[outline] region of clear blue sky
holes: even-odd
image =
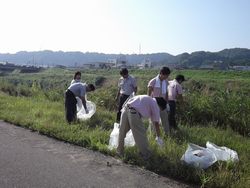
[[[1,0],[0,5],[1,9],[0,14],[0,53],[15,53],[19,51],[38,51],[42,50],[65,51],[96,52],[110,54],[137,54],[141,51],[141,54],[165,52],[173,55],[177,55],[185,52],[190,53],[197,51],[204,51],[217,52],[226,48],[250,48],[250,0]]]

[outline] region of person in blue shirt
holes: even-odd
[[[89,112],[86,106],[86,100],[85,98],[86,92],[90,92],[95,90],[95,88],[93,84],[79,83],[74,83],[66,90],[64,95],[65,99],[65,108],[66,118],[69,123],[70,123],[73,121],[77,122],[75,121],[77,120],[76,111],[76,104],[77,102],[76,97],[78,97],[81,99],[82,103],[83,106],[86,112],[87,115]]]

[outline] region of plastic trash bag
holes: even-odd
[[[83,105],[82,104],[82,100],[78,97],[77,96],[75,97],[77,101],[76,108],[77,106],[77,112],[78,112],[82,109]],[[87,95],[85,95],[85,99],[87,103]]]
[[[85,109],[83,106],[81,101],[81,104],[82,106],[80,110],[77,114],[77,118],[82,119],[80,120],[85,120],[91,118],[91,116],[95,113],[96,109],[96,105],[92,102],[90,101],[86,101],[86,106],[89,111],[89,112],[87,115]]]
[[[220,147],[208,141],[206,144],[207,149],[208,149],[214,153],[217,158],[217,160],[224,161],[233,160],[231,161],[236,161],[238,160],[238,156],[237,152],[226,147]]]
[[[117,148],[118,144],[119,130],[119,125],[118,123],[114,123],[114,128],[110,135],[109,146],[110,151],[112,149]],[[131,128],[127,133],[125,138],[124,145],[127,146],[134,146],[135,144],[134,138],[132,132]]]
[[[82,104],[82,100],[78,97],[76,97],[77,102],[76,107],[77,107],[77,111],[78,113],[81,109],[83,105]]]
[[[184,161],[188,164],[193,165],[191,166],[198,167],[204,169],[208,168],[210,166],[216,162],[217,160],[217,159],[214,153],[208,149],[199,146],[191,143],[190,144],[189,142],[188,147],[185,153],[182,157],[181,159],[182,163]]]

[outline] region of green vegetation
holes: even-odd
[[[126,54],[126,58],[129,62],[130,65],[140,64],[145,58],[149,58],[156,63],[181,65],[182,67],[186,67],[199,69],[201,65],[211,64],[215,61],[222,61],[225,66],[243,66],[250,65],[250,49],[244,48],[233,48],[231,49],[225,49],[221,51],[217,52],[197,51],[190,54],[184,53],[174,56],[170,54],[166,53],[140,54]],[[89,52],[84,53],[80,52],[66,52],[58,51],[60,52],[55,52],[48,50],[43,51],[29,52],[24,51],[13,54],[0,54],[1,59],[5,59],[6,61],[10,61],[14,62],[18,64],[22,64],[28,61],[34,63],[34,57],[37,65],[45,65],[53,66],[56,64],[60,64],[68,66],[82,66],[82,64],[92,62],[107,62],[108,59],[119,59],[121,54],[106,54],[94,52],[89,53]],[[28,63],[30,66],[32,65]]]
[[[170,79],[172,79],[178,74],[183,74],[187,80],[183,85],[185,94],[184,99],[188,110],[183,111],[177,100],[177,118],[180,130],[173,131],[170,137],[166,137],[161,129],[161,137],[165,146],[160,148],[152,135],[148,135],[152,157],[147,161],[143,161],[140,157],[137,147],[126,147],[125,152],[121,159],[126,163],[137,165],[160,174],[164,174],[170,176],[205,187],[250,187],[250,161],[249,157],[250,147],[250,142],[249,138],[250,134],[250,105],[249,92],[250,92],[248,72],[214,71],[175,71],[171,73]],[[103,153],[117,157],[116,150],[108,150],[109,139],[116,117],[116,104],[114,100],[117,89],[117,83],[119,76],[119,70],[80,70],[82,73],[82,80],[97,85],[96,91],[88,94],[88,100],[94,102],[97,107],[96,113],[90,119],[83,121],[78,120],[77,124],[69,126],[65,119],[63,95],[73,77],[75,70],[67,70],[51,69],[44,72],[33,74],[22,74],[16,73],[0,75],[0,118],[11,123],[36,131],[40,133],[84,147],[99,151]],[[214,143],[219,146],[225,146],[236,151],[239,157],[239,161],[217,162],[206,170],[199,170],[185,164],[182,164],[180,160],[187,148],[188,143],[192,143],[204,147],[207,141]],[[129,70],[130,74],[136,77],[139,87],[138,94],[146,94],[148,81],[158,74],[158,70]],[[144,120],[146,127],[148,126],[148,120]]]

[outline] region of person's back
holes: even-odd
[[[86,92],[86,87],[87,87],[86,83],[82,83],[78,82],[80,83],[75,83],[71,85],[70,85],[68,89],[72,91],[75,95],[76,96],[85,96]]]
[[[159,117],[160,113],[159,112],[159,108],[156,101],[152,98],[146,95],[137,95],[132,98],[127,102],[127,106],[135,108],[142,116],[143,118],[147,119],[153,117],[155,121],[159,122]]]
[[[175,79],[171,81],[169,81],[168,92],[168,99],[171,100],[176,101],[176,96],[179,94],[183,94],[182,86],[180,85],[176,79]]]

